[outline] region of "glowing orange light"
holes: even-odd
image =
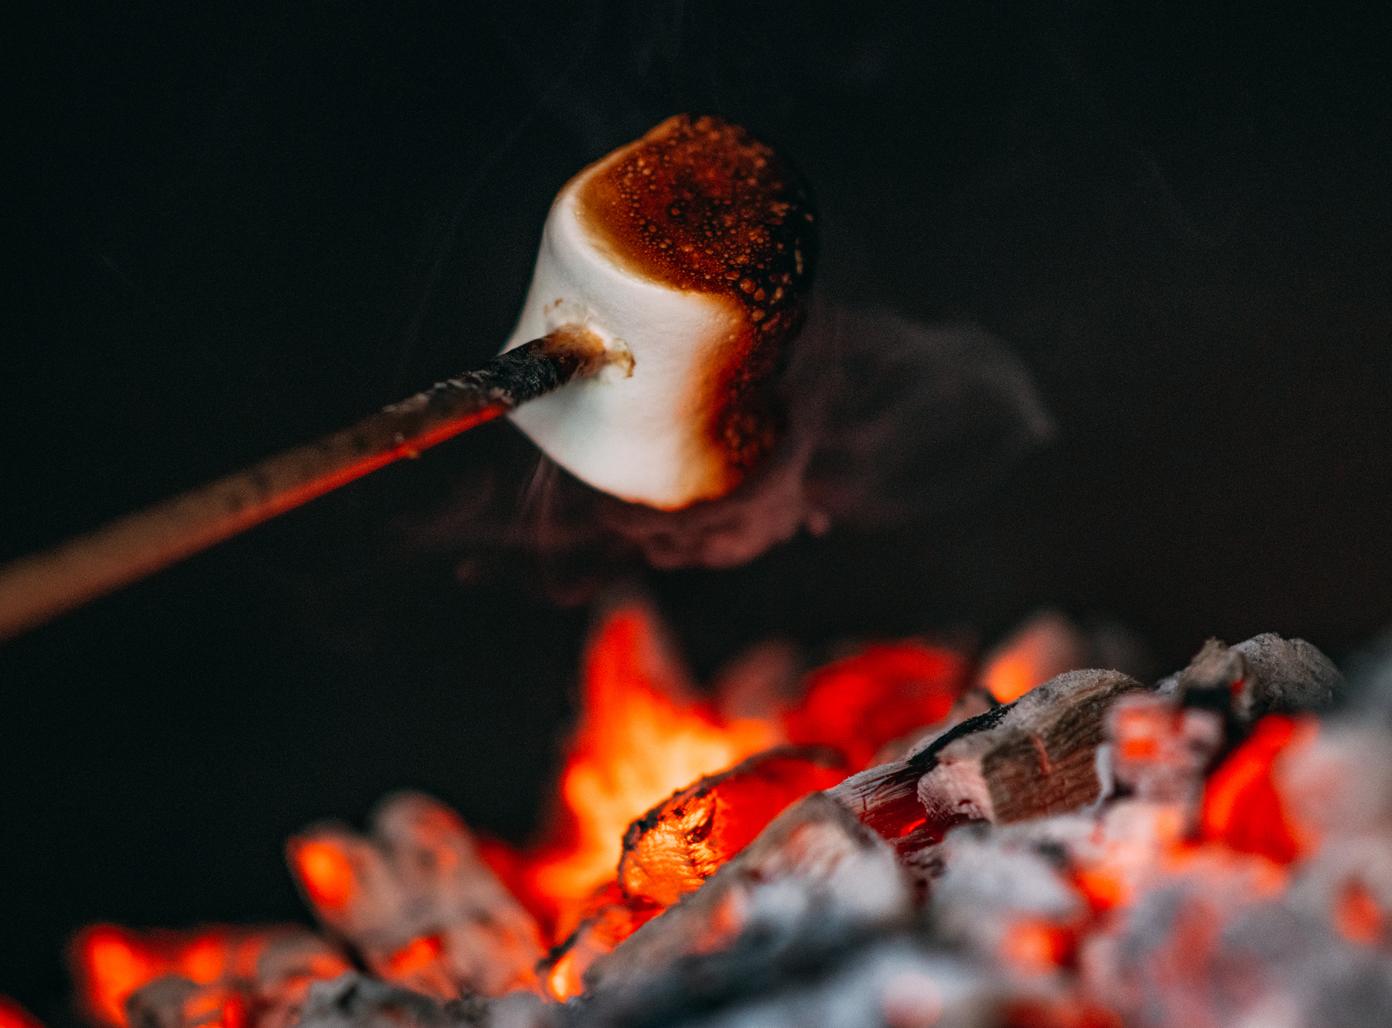
[[[347,855],[337,846],[326,840],[307,839],[293,841],[290,846],[291,863],[314,904],[332,911],[342,911],[348,906],[357,887],[353,867]]]
[[[414,939],[405,946],[393,953],[387,960],[387,969],[394,978],[408,977],[425,970],[435,963],[443,953],[443,942],[438,936],[425,936]]]
[[[1204,796],[1201,817],[1204,836],[1240,852],[1258,854],[1280,864],[1289,864],[1311,848],[1313,834],[1293,821],[1274,780],[1274,767],[1281,756],[1293,745],[1304,745],[1313,737],[1313,723],[1275,714],[1260,720],[1250,737],[1209,777]]]
[[[813,792],[832,787],[844,778],[847,771],[833,752],[775,749],[754,757],[721,774],[703,778],[646,813],[628,829],[624,842],[624,855],[619,866],[619,883],[627,897],[641,897],[664,909],[697,888],[754,839],[772,819],[797,800]]]
[[[1130,888],[1121,876],[1103,867],[1077,869],[1073,873],[1073,883],[1086,900],[1093,911],[1100,913],[1112,910],[1122,906],[1130,900]]]
[[[944,719],[965,685],[966,662],[955,652],[911,642],[871,645],[858,654],[823,667],[810,676],[804,701],[784,716],[788,738],[795,743],[833,746],[842,751],[855,768],[865,767],[883,745]]]
[[[1349,940],[1361,944],[1370,945],[1378,943],[1386,933],[1387,927],[1386,915],[1376,899],[1363,882],[1355,879],[1346,883],[1340,892],[1335,907],[1335,926]]]
[[[103,1022],[123,1025],[125,1000],[137,989],[159,973],[158,964],[147,954],[141,951],[124,931],[112,925],[98,925],[87,929],[75,942],[77,964],[90,1010]]]
[[[1054,676],[1079,666],[1084,657],[1078,633],[1067,619],[1056,613],[1046,613],[1035,617],[1023,625],[989,657],[979,676],[981,684],[999,703],[1010,703]]]
[[[185,1024],[202,1028],[245,1028],[249,1021],[249,1013],[247,1001],[238,994],[221,990],[213,990],[193,995],[185,1005],[182,1012]]]
[[[776,727],[757,721],[722,722],[708,707],[690,696],[661,651],[652,618],[640,607],[615,610],[602,624],[587,653],[582,682],[582,716],[573,736],[561,781],[561,810],[553,822],[557,827],[554,837],[542,846],[523,873],[532,899],[560,917],[563,930],[574,922],[573,912],[617,869],[623,835],[629,823],[674,792],[706,774],[718,771],[780,741]]]
[[[561,1001],[580,995],[584,992],[576,951],[569,951],[556,960],[546,978],[546,986],[551,996]]]
[[[15,1001],[5,996],[0,996],[0,1028],[43,1028],[42,1024]]]
[[[543,972],[543,984],[552,998],[563,1001],[583,993],[583,975],[598,958],[609,952],[633,934],[659,912],[658,907],[624,897],[616,882],[612,882],[596,893],[581,911],[581,925],[565,941],[566,947],[553,955]]]
[[[251,979],[268,937],[259,931],[214,927],[191,933],[165,932],[136,933],[113,925],[95,925],[81,932],[73,944],[74,965],[83,1002],[91,1016],[101,1024],[126,1025],[125,1004],[130,995],[153,980],[168,975],[177,975],[203,987]],[[194,1023],[236,1028],[245,1022],[244,999],[232,988],[197,996],[193,1001],[201,1011]],[[343,968],[328,969],[336,974]]]
[[[1010,927],[1002,942],[1002,955],[1021,968],[1030,971],[1046,971],[1061,966],[1071,958],[1074,942],[1073,933],[1058,925],[1043,920],[1025,919],[1017,922]]]

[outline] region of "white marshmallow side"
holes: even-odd
[[[720,356],[737,345],[745,328],[739,306],[727,297],[673,288],[624,268],[582,222],[577,198],[593,167],[567,184],[555,201],[548,216],[530,289],[518,322],[504,349],[511,349],[566,324],[581,324],[609,344],[620,340],[634,356],[631,376],[611,370],[521,406],[510,415],[515,424],[555,461],[589,485],[623,499],[662,509],[677,509],[724,494],[730,488],[725,454],[709,435],[716,375],[726,362]]]

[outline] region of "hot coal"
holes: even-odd
[[[106,928],[106,963],[88,961],[88,998],[105,1021],[155,1025],[449,1025],[543,1026],[941,1024],[1382,1024],[1392,992],[1392,740],[1375,716],[1382,696],[1368,685],[1347,705],[1339,672],[1309,643],[1262,635],[1231,647],[1211,642],[1184,671],[1151,688],[1116,670],[1069,670],[1000,705],[967,675],[944,674],[929,649],[870,648],[803,677],[804,698],[850,686],[937,719],[893,759],[842,778],[852,739],[823,739],[840,754],[772,748],[678,790],[632,820],[610,876],[567,916],[573,921],[548,955],[522,959],[518,936],[543,937],[555,911],[527,911],[504,889],[529,858],[476,847],[456,817],[433,801],[410,796],[386,805],[370,839],[337,828],[307,832],[290,849],[331,941],[298,936],[303,960],[274,965],[262,932],[148,939]],[[588,674],[645,692],[684,678],[641,615],[618,610],[598,634]],[[788,694],[788,653],[743,664],[713,708],[760,712],[774,741],[809,723]],[[326,844],[351,873],[305,872],[311,844]],[[892,710],[875,717],[849,703],[847,724],[901,728]]]

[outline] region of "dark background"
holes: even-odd
[[[1270,4],[955,3],[780,5],[594,1],[553,8],[529,3],[406,13],[397,5],[342,4],[264,14],[180,4],[47,12],[42,23],[11,29],[15,157],[3,370],[0,558],[17,555],[349,420],[491,353],[516,315],[549,198],[572,171],[676,110],[718,110],[782,145],[815,185],[824,219],[822,287],[832,296],[885,304],[921,320],[972,319],[1008,342],[1030,366],[1061,430],[1056,443],[986,494],[963,498],[896,530],[802,539],[738,571],[647,574],[646,581],[703,674],[751,640],[782,634],[808,642],[966,625],[991,634],[1042,602],[1126,622],[1150,643],[1162,668],[1180,664],[1210,634],[1234,640],[1267,629],[1303,635],[1340,657],[1392,620],[1392,188],[1384,27],[1356,8],[1277,17]],[[157,925],[302,917],[279,851],[286,834],[323,815],[359,818],[385,790],[417,785],[452,801],[476,825],[521,839],[532,824],[566,716],[588,609],[555,602],[572,571],[545,557],[486,562],[458,577],[459,552],[419,527],[472,491],[485,521],[523,504],[534,451],[509,428],[491,425],[418,462],[394,468],[9,646],[0,660],[0,988],[52,1017],[64,1011],[63,940],[93,918]]]

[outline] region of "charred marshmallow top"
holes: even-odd
[[[532,402],[512,413],[513,421],[562,466],[590,485],[629,501],[672,510],[727,494],[776,442],[780,422],[770,388],[783,346],[800,326],[802,289],[811,271],[814,215],[797,175],[769,148],[738,127],[715,117],[676,116],[579,173],[562,189],[549,212],[530,290],[507,350],[566,324],[579,324],[634,358],[628,378],[615,369]]]

